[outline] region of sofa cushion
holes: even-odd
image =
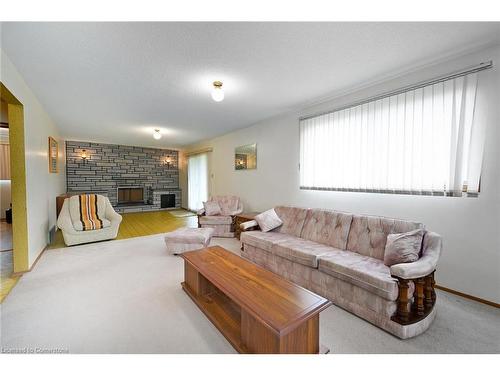
[[[294,237],[287,234],[272,232],[250,231],[248,232],[242,232],[240,238],[241,243],[251,245],[266,251],[271,252],[272,246],[282,241],[289,239]]]
[[[402,233],[425,227],[420,223],[382,217],[353,215],[352,221],[347,242],[347,250],[349,250],[367,256],[383,260],[385,247],[388,234],[395,233]]]
[[[387,241],[384,254],[384,264],[389,267],[396,264],[407,263],[413,262],[419,259],[419,255],[421,251],[424,233],[424,229],[417,229],[409,232],[390,234],[387,237]]]
[[[240,201],[239,197],[235,196],[229,196],[231,195],[227,196],[216,196],[211,198],[210,200],[215,201],[218,203],[221,209],[221,215],[234,215],[236,211],[240,208]]]
[[[278,217],[274,209],[270,209],[255,216],[254,220],[257,222],[262,232],[267,232],[278,227],[283,224],[282,220]]]
[[[221,215],[221,208],[217,201],[208,201],[207,202],[203,202],[204,209],[207,216],[212,216]]]
[[[232,220],[231,216],[200,216],[199,219],[200,224],[231,224]]]
[[[346,249],[347,240],[353,215],[330,210],[310,209],[307,214],[302,231],[301,236],[302,238],[330,246],[340,249]]]
[[[303,226],[308,210],[308,209],[294,207],[282,206],[278,206],[274,208],[278,216],[283,222],[281,226],[273,230],[275,232],[287,234],[292,235],[296,237],[300,237]]]
[[[291,237],[274,244],[271,248],[271,252],[276,255],[294,262],[302,264],[309,267],[316,268],[318,267],[318,257],[321,255],[327,254],[338,249],[326,245],[296,237]]]
[[[233,230],[233,225],[231,224],[201,224],[200,227],[203,228],[212,228],[213,230],[213,236],[215,237],[234,238],[235,234]]]
[[[384,265],[382,261],[373,257],[365,256],[353,252],[342,250],[337,250],[320,256],[318,268],[320,271],[349,282],[389,300],[393,301],[397,299],[398,293],[398,288],[396,279],[392,278],[390,272],[390,268]]]

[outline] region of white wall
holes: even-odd
[[[15,67],[3,51],[1,51],[1,71],[0,80],[8,89],[24,106],[24,123],[26,166],[27,192],[29,263],[30,267],[48,243],[48,231],[56,224],[56,214],[55,197],[66,191],[65,182],[65,172],[64,143],[60,136],[57,128],[36,98]],[[48,135],[59,141],[60,155],[59,161],[60,165],[60,172],[56,174],[49,174],[48,169]]]
[[[347,94],[319,105],[266,120],[244,129],[189,147],[187,151],[213,146],[212,159],[213,188],[211,194],[236,194],[242,197],[246,210],[264,210],[279,204],[328,208],[352,212],[379,215],[421,221],[431,230],[438,232],[444,237],[444,252],[437,271],[438,284],[472,295],[500,303],[500,173],[499,130],[500,72],[497,66],[500,62],[500,49],[496,47],[487,49],[418,70],[388,81]],[[331,109],[396,88],[476,64],[490,59],[494,60],[495,67],[482,73],[482,99],[488,102],[487,134],[480,194],[479,198],[460,198],[382,194],[299,190],[299,142],[298,117]],[[257,142],[257,171],[234,171],[234,148],[237,146]]]

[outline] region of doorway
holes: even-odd
[[[25,151],[24,140],[24,109],[22,104],[0,81],[0,99],[2,107],[2,132],[3,142],[8,144],[8,154],[2,153],[2,169],[2,192],[2,211],[4,211],[4,201],[8,201],[10,212],[3,212],[0,217],[5,217],[5,224],[8,218],[10,222],[7,229],[11,234],[11,254],[10,258],[12,272],[7,283],[3,282],[5,278],[2,273],[2,291],[1,300],[6,296],[4,288],[5,284],[13,286],[20,274],[29,270],[28,239],[27,220]],[[2,146],[2,152],[6,150],[6,146]],[[10,185],[10,189],[4,186]],[[3,196],[8,193],[7,198]],[[9,158],[10,162],[5,159]]]
[[[15,284],[17,280],[13,275],[13,261],[11,199],[11,176],[9,136],[9,128],[7,103],[0,97],[0,301],[2,301]]]
[[[5,252],[12,251],[12,231],[11,188],[10,157],[9,134],[7,103],[0,97],[0,252]],[[2,266],[4,266],[4,262],[2,262]]]

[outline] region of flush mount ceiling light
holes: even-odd
[[[217,102],[224,100],[224,91],[222,87],[223,83],[220,81],[214,81],[213,84],[213,88],[211,94],[213,100]]]
[[[162,138],[162,134],[161,134],[159,129],[154,129],[154,131],[153,135],[154,139],[158,140]]]

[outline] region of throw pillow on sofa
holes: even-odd
[[[203,202],[203,205],[205,210],[205,214],[208,216],[214,216],[221,215],[221,208],[217,202],[213,201],[206,201],[208,202]]]
[[[384,264],[387,266],[403,263],[410,263],[418,260],[421,249],[424,232],[423,228],[403,233],[389,234],[387,237],[384,256]]]
[[[256,215],[254,219],[258,224],[262,232],[267,232],[280,226],[283,224],[282,220],[279,218],[274,209],[270,209],[260,214]]]

